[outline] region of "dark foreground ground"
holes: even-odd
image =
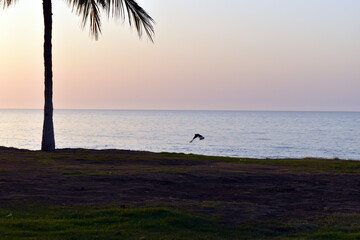
[[[249,220],[290,219],[314,217],[324,217],[337,213],[360,213],[360,162],[350,161],[316,159],[286,160],[236,159],[178,154],[109,150],[100,151],[79,149],[68,149],[58,150],[54,153],[46,153],[6,148],[0,148],[0,203],[1,207],[30,203],[42,203],[66,206],[88,205],[93,206],[167,206],[199,213],[204,216],[219,217],[225,224],[236,225]]]

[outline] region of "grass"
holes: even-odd
[[[130,152],[123,154],[118,154],[120,150],[114,150],[104,153],[98,150],[98,154],[94,154],[94,150],[81,149],[73,150],[77,154],[59,152],[54,154],[50,153],[36,152],[30,152],[12,153],[8,154],[6,158],[1,158],[0,161],[16,160],[25,162],[30,161],[37,162],[41,167],[52,166],[68,168],[76,162],[77,166],[84,165],[85,169],[89,169],[86,165],[97,164],[98,166],[102,164],[120,163],[127,164],[134,162],[139,164],[161,163],[164,159],[183,160],[198,162],[200,163],[205,160],[217,163],[244,164],[283,166],[288,168],[292,172],[326,173],[329,174],[360,174],[360,161],[342,160],[336,158],[332,159],[311,158],[297,159],[258,159],[238,158],[211,156],[204,156],[191,154],[171,153],[160,153],[140,152],[144,155],[131,154]],[[160,169],[155,166],[147,167],[134,165],[134,169],[126,169],[130,171],[119,170],[118,174],[128,174],[134,171],[155,171],[171,173],[187,173],[188,169],[175,166],[169,166],[166,170],[163,165]],[[91,169],[90,173],[80,173],[84,175],[105,175],[110,172],[108,169],[103,169],[99,172]],[[21,154],[21,159],[18,159],[19,154]]]
[[[150,171],[154,172],[177,173],[186,173],[190,170],[184,167],[172,166],[162,166],[158,168],[154,165],[148,166],[143,165],[155,162],[161,163],[165,159],[184,160],[196,162],[209,161],[216,163],[243,164],[268,165],[288,167],[291,172],[323,173],[330,174],[360,174],[360,161],[342,160],[336,158],[332,159],[311,158],[297,159],[256,159],[206,156],[190,154],[172,153],[151,153],[145,152],[142,154],[149,154],[146,157],[133,155],[118,154],[118,150],[114,150],[113,154],[109,153],[103,154],[99,152],[99,154],[89,153],[90,150],[82,149],[78,150],[76,156],[71,153],[59,153],[53,154],[38,152],[22,153],[23,161],[35,161],[42,166],[55,166],[59,168],[63,167],[69,169],[75,161],[77,166],[84,166],[85,171],[90,171],[89,173],[79,172],[80,175],[106,175],[110,173],[115,174],[129,174]],[[126,169],[111,170],[107,169],[101,169],[101,164],[110,164],[113,163],[122,163],[127,165]],[[97,164],[97,170],[89,168],[92,164]],[[235,172],[229,169],[228,172]],[[134,162],[138,164],[128,164]]]
[[[1,239],[6,240],[18,239],[33,240],[39,240],[74,239],[79,240],[84,239],[88,240],[97,239],[205,239],[221,239],[223,235],[235,238],[236,233],[229,227],[218,226],[216,222],[199,216],[162,207],[142,208],[100,207],[95,208],[89,207],[45,207],[34,206],[17,209],[0,209],[0,225]]]
[[[360,174],[360,161],[352,160],[343,160],[336,158],[332,159],[314,158],[292,159],[262,159],[240,158],[225,157],[209,156],[204,156],[191,154],[171,153],[160,153],[163,157],[179,159],[198,160],[210,160],[215,162],[219,162],[235,164],[252,164],[259,165],[282,166],[287,167],[293,172],[323,173],[330,174]]]
[[[241,164],[248,164],[269,165],[289,167],[292,172],[302,172],[315,173],[338,174],[360,174],[360,161],[343,160],[335,159],[330,159],[308,158],[302,159],[241,159],[237,161]]]
[[[152,239],[156,240],[205,239],[213,240],[222,239],[360,239],[360,214],[336,214],[325,217],[315,217],[305,219],[261,220],[245,220],[237,225],[227,223],[217,214],[202,216],[202,210],[226,211],[237,208],[255,212],[258,206],[250,202],[227,202],[215,201],[189,202],[192,206],[175,202],[173,206],[162,203],[149,203],[149,207],[93,206],[60,206],[37,204],[12,203],[0,208],[0,240],[13,240],[17,239],[32,240],[93,240],[132,239],[143,240]],[[331,174],[360,174],[360,161],[309,158],[301,159],[255,159],[201,156],[192,154],[158,153],[141,152],[139,155],[134,152],[124,152],[120,155],[117,150],[105,151],[97,151],[81,149],[73,151],[77,154],[66,152],[47,153],[26,151],[14,153],[10,152],[0,157],[0,162],[8,163],[17,161],[22,164],[31,163],[28,171],[43,171],[49,174],[58,174],[66,179],[87,176],[97,176],[152,173],[161,174],[191,174],[197,166],[206,167],[210,165],[222,164],[278,166],[286,167],[291,172],[297,172]],[[17,171],[12,164],[0,169],[4,179],[13,171]],[[240,170],[220,169],[211,170],[233,173],[244,173]],[[184,164],[176,165],[176,160],[182,160]]]
[[[0,239],[5,240],[23,239],[28,240],[83,240],[105,240],[120,239],[124,240],[137,239],[171,240],[190,239],[196,240],[205,239],[213,240],[222,239],[323,239],[360,239],[360,216],[356,214],[336,214],[324,219],[292,219],[280,221],[249,221],[237,226],[224,226],[214,219],[206,218],[186,212],[163,207],[134,208],[108,207],[84,207],[36,206],[31,206],[9,209],[0,208]]]

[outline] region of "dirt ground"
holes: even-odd
[[[21,203],[32,202],[56,204],[69,206],[76,205],[97,205],[144,206],[165,205],[197,211],[210,216],[220,215],[229,221],[236,223],[252,219],[265,219],[300,218],[329,215],[336,212],[353,213],[360,213],[360,175],[348,175],[293,173],[286,167],[229,163],[211,160],[194,160],[160,157],[156,154],[125,151],[93,151],[89,150],[85,153],[74,150],[57,150],[54,160],[51,154],[43,155],[39,152],[34,152],[5,148],[0,148],[0,206],[4,207]],[[91,161],[87,160],[88,155],[101,157],[110,154],[115,155],[126,160],[106,161]]]

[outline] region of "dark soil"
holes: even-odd
[[[360,175],[346,175],[299,173],[293,173],[286,167],[232,163],[226,163],[216,160],[176,158],[154,153],[104,150],[105,151],[67,149],[59,150],[55,153],[44,153],[5,148],[0,148],[0,205],[4,207],[15,204],[31,202],[71,206],[78,205],[98,205],[143,206],[166,205],[183,209],[194,210],[210,216],[222,215],[229,222],[240,222],[252,219],[265,219],[301,218],[330,215],[337,212],[350,213],[360,213]]]

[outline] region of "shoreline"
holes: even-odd
[[[59,112],[54,118],[57,148],[118,149],[123,149],[143,151],[189,153],[213,156],[219,156],[278,159],[293,158],[299,159],[309,157],[331,159],[335,157],[348,160],[360,160],[360,154],[356,143],[360,141],[360,133],[357,126],[358,113],[351,113],[281,112],[221,112],[217,113],[205,112],[141,112],[109,112],[65,110]],[[4,113],[3,126],[9,126],[1,129],[3,137],[0,145],[35,150],[40,150],[42,133],[42,115],[37,112],[25,112],[20,110],[10,113]],[[189,144],[195,133],[200,133],[205,137],[205,141],[197,141]],[[13,119],[17,119],[14,123]]]
[[[360,161],[360,159],[349,159],[334,157],[330,158],[318,157],[311,157],[311,156],[295,158],[287,157],[268,157],[258,158],[248,157],[234,156],[212,155],[207,155],[191,153],[177,152],[158,152],[143,150],[118,149],[114,148],[105,149],[83,148],[56,148],[54,152],[51,153],[66,152],[74,152],[83,150],[86,151],[107,151],[114,152],[112,151],[127,152],[132,152],[159,154],[170,154],[187,155],[204,157],[217,158],[223,158],[240,159],[267,160],[293,160],[314,159],[331,160],[354,161]],[[0,152],[2,149],[6,150],[21,151],[38,152],[42,152],[40,149],[36,150],[34,150],[23,148],[0,146]]]

